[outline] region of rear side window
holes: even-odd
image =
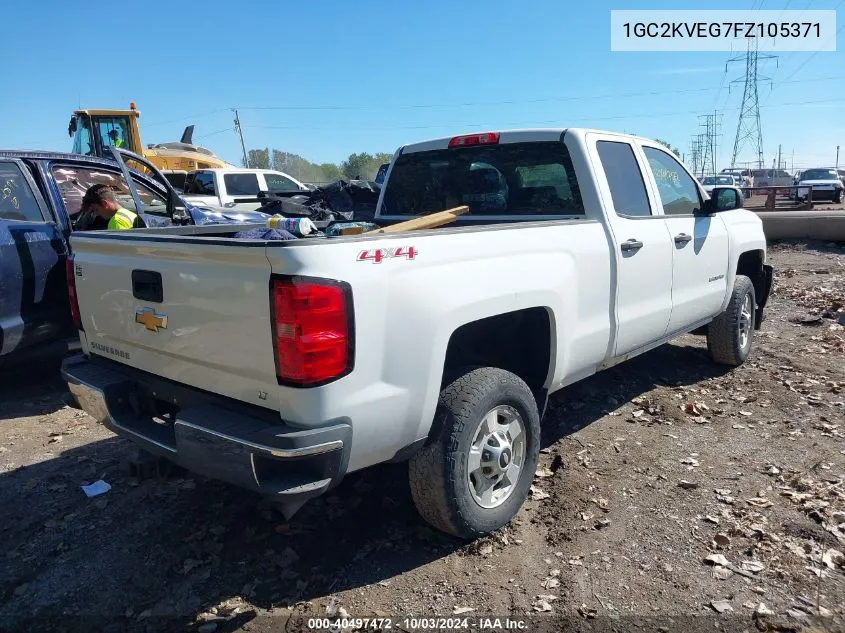
[[[45,221],[37,202],[22,172],[16,163],[0,162],[0,219],[16,221],[43,222]]]
[[[253,196],[257,195],[260,189],[258,182],[257,174],[253,173],[236,173],[234,174],[224,174],[224,181],[227,194],[231,196],[245,196],[243,195]]]
[[[470,207],[470,215],[485,216],[584,215],[584,210],[569,154],[563,142],[548,142],[507,143],[498,145],[474,146],[402,154],[396,159],[386,186],[382,207],[383,215],[423,215],[465,205]]]
[[[608,183],[615,211],[619,215],[639,217],[646,217],[651,216],[651,211],[642,174],[631,146],[627,143],[611,141],[597,141],[597,149]]]
[[[267,173],[264,174],[268,192],[284,192],[299,191],[300,189],[298,185],[291,179],[279,174]]]

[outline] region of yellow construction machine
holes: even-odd
[[[140,113],[136,108],[135,103],[130,103],[130,110],[76,110],[69,121],[68,133],[73,139],[72,153],[110,158],[109,146],[126,149],[143,156],[161,170],[170,171],[188,171],[232,166],[213,154],[210,150],[192,144],[193,124],[186,128],[180,141],[155,144],[151,144],[144,148],[141,141],[138,123]]]

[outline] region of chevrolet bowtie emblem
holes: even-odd
[[[158,332],[159,329],[166,329],[167,325],[167,314],[157,314],[153,308],[146,307],[136,310],[135,322],[144,325],[147,330],[154,332]]]

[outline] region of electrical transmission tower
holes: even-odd
[[[693,174],[698,175],[701,162],[701,140],[700,135],[693,135],[690,140],[689,150],[690,154],[690,163],[692,168]]]
[[[715,113],[699,115],[700,125],[705,131],[698,135],[700,142],[700,168],[699,172],[701,177],[708,176],[715,176],[717,172],[716,161],[719,131],[721,123],[721,117],[718,113],[714,112]]]
[[[737,129],[731,161],[731,167],[735,166],[739,153],[749,144],[756,155],[757,168],[763,168],[763,138],[760,121],[758,86],[759,81],[771,81],[770,77],[763,77],[758,74],[758,62],[777,58],[776,55],[758,53],[758,42],[757,37],[748,38],[748,49],[745,55],[739,55],[728,60],[726,66],[731,63],[745,60],[746,68],[744,78],[739,78],[730,83],[744,82],[743,98],[738,121]]]

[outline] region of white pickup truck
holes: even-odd
[[[513,517],[528,494],[538,458],[541,419],[550,393],[693,330],[705,330],[713,360],[736,367],[747,358],[773,282],[760,219],[744,209],[737,187],[715,187],[709,197],[686,167],[657,142],[584,128],[474,134],[404,146],[394,154],[378,204],[376,223],[387,224],[466,203],[471,209],[453,225],[435,229],[279,241],[233,239],[233,227],[181,227],[72,235],[68,278],[84,355],[69,359],[62,370],[71,390],[87,413],[144,449],[198,472],[274,497],[287,515],[338,483],[344,475],[382,462],[408,460],[413,498],[423,518],[444,531],[469,539],[499,528]]]
[[[215,168],[188,172],[185,178],[182,198],[191,204],[200,205],[222,206],[227,209],[235,209],[241,211],[254,211],[262,205],[257,200],[258,192],[292,192],[297,191],[308,192],[309,188],[291,176],[280,171],[261,169]]]

